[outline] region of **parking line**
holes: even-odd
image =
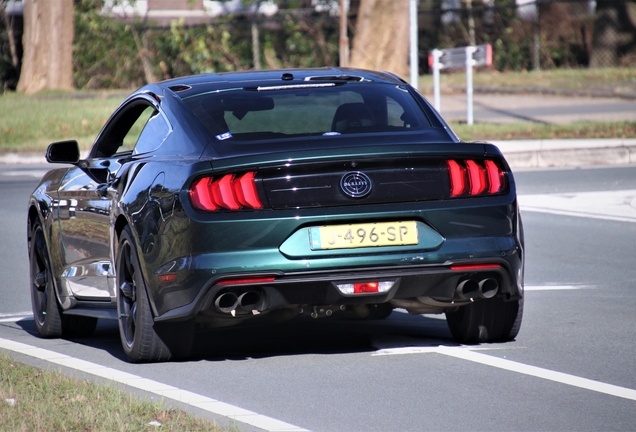
[[[0,348],[23,354],[86,373],[104,378],[166,398],[190,405],[214,414],[219,415],[271,432],[302,432],[307,430],[294,425],[235,406],[195,393],[135,375],[52,351],[45,349],[2,338],[0,338]]]
[[[521,363],[484,354],[479,352],[475,352],[474,348],[468,348],[463,346],[457,347],[450,347],[442,346],[432,347],[410,347],[382,349],[372,354],[372,356],[397,355],[411,354],[434,353],[482,364],[563,384],[635,401],[636,401],[636,390],[605,383],[568,374]]]

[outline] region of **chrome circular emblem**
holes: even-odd
[[[350,172],[343,175],[340,182],[340,186],[344,193],[351,197],[358,198],[366,196],[371,192],[372,186],[371,179],[365,174],[361,172]]]

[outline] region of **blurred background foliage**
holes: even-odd
[[[242,12],[209,18],[204,24],[191,25],[177,19],[164,26],[143,18],[115,19],[104,12],[105,0],[75,0],[74,84],[80,89],[135,89],[147,82],[190,74],[264,68],[310,67],[338,64],[339,18],[336,0],[267,0],[277,6],[278,12],[270,16],[252,13],[246,7]],[[636,67],[636,2],[627,0],[558,0],[540,0],[522,4],[514,0],[420,0],[418,4],[420,74],[429,73],[428,54],[431,49],[491,43],[494,51],[494,69],[498,71],[517,71],[562,68],[612,67]],[[0,21],[0,86],[6,90],[15,88],[19,71],[11,55],[7,30],[7,18]],[[355,27],[360,0],[350,0],[348,31],[351,40],[355,39]],[[13,19],[11,23],[20,53],[21,21]],[[253,51],[253,32],[256,27],[258,43],[258,58]],[[244,5],[258,6],[266,0],[243,0]],[[3,7],[9,0],[0,0],[0,15]]]
[[[160,27],[151,22],[145,22],[139,19],[129,22],[117,21],[103,14],[101,2],[93,0],[79,0],[76,4],[74,54],[75,70],[74,77],[77,87],[85,89],[110,88],[134,88],[142,85],[149,79],[142,62],[146,58],[156,79],[164,79],[198,73],[244,70],[253,68],[252,35],[252,16],[244,14],[215,17],[213,22],[201,25],[185,25],[183,20],[174,20],[169,27]],[[281,9],[276,16],[268,19],[259,18],[260,45],[263,67],[269,68],[322,66],[334,64],[338,57],[338,17],[317,13],[312,8],[301,8],[312,4],[298,0],[293,2],[281,2]]]

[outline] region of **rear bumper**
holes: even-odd
[[[399,300],[423,298],[431,299],[442,308],[453,308],[467,300],[458,297],[457,288],[460,283],[468,279],[477,281],[491,278],[496,280],[499,288],[497,295],[507,300],[514,300],[523,297],[521,277],[523,264],[520,253],[511,253],[507,257],[449,260],[441,264],[429,264],[388,266],[335,270],[280,271],[231,273],[213,277],[208,280],[191,303],[171,310],[157,317],[156,321],[175,321],[194,318],[201,313],[222,315],[230,313],[220,311],[217,300],[226,292],[238,297],[246,293],[257,293],[261,300],[258,309],[259,314],[292,306],[303,308],[310,307],[344,307],[392,302],[399,304]],[[337,284],[372,281],[393,281],[392,287],[384,293],[344,294],[338,289]],[[239,315],[250,315],[251,309],[237,310]],[[251,277],[258,281],[251,282]]]
[[[524,250],[516,201],[512,192],[509,196],[467,199],[440,203],[426,202],[368,207],[364,214],[351,213],[341,214],[339,209],[304,209],[300,218],[290,217],[290,212],[276,211],[264,218],[257,212],[242,214],[241,219],[231,220],[220,219],[222,215],[205,215],[210,219],[193,221],[180,235],[180,240],[163,249],[147,274],[152,305],[157,321],[190,319],[201,313],[215,312],[215,300],[224,292],[230,292],[237,296],[249,290],[262,293],[264,311],[296,306],[349,305],[383,303],[401,299],[432,298],[447,302],[451,308],[458,283],[467,278],[478,277],[495,277],[498,282],[498,294],[505,299],[517,299],[522,295]],[[310,248],[307,227],[362,222],[400,221],[413,220],[420,224],[418,245],[316,251]],[[341,293],[334,283],[344,281],[379,281],[395,281],[390,291],[381,294],[348,296]],[[497,263],[498,269],[467,271],[451,270],[451,266],[460,263]],[[222,284],[229,279],[248,279],[255,277],[268,277],[267,282],[232,284]],[[158,282],[156,277],[164,271],[176,272],[176,278],[170,282]],[[157,245],[166,243],[157,238]]]

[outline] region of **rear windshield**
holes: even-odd
[[[408,131],[430,128],[430,123],[410,93],[404,87],[389,84],[367,83],[322,83],[318,84],[295,84],[279,86],[229,89],[193,95],[184,98],[185,103],[218,140],[247,141],[304,136],[335,135],[361,133],[379,133]]]

